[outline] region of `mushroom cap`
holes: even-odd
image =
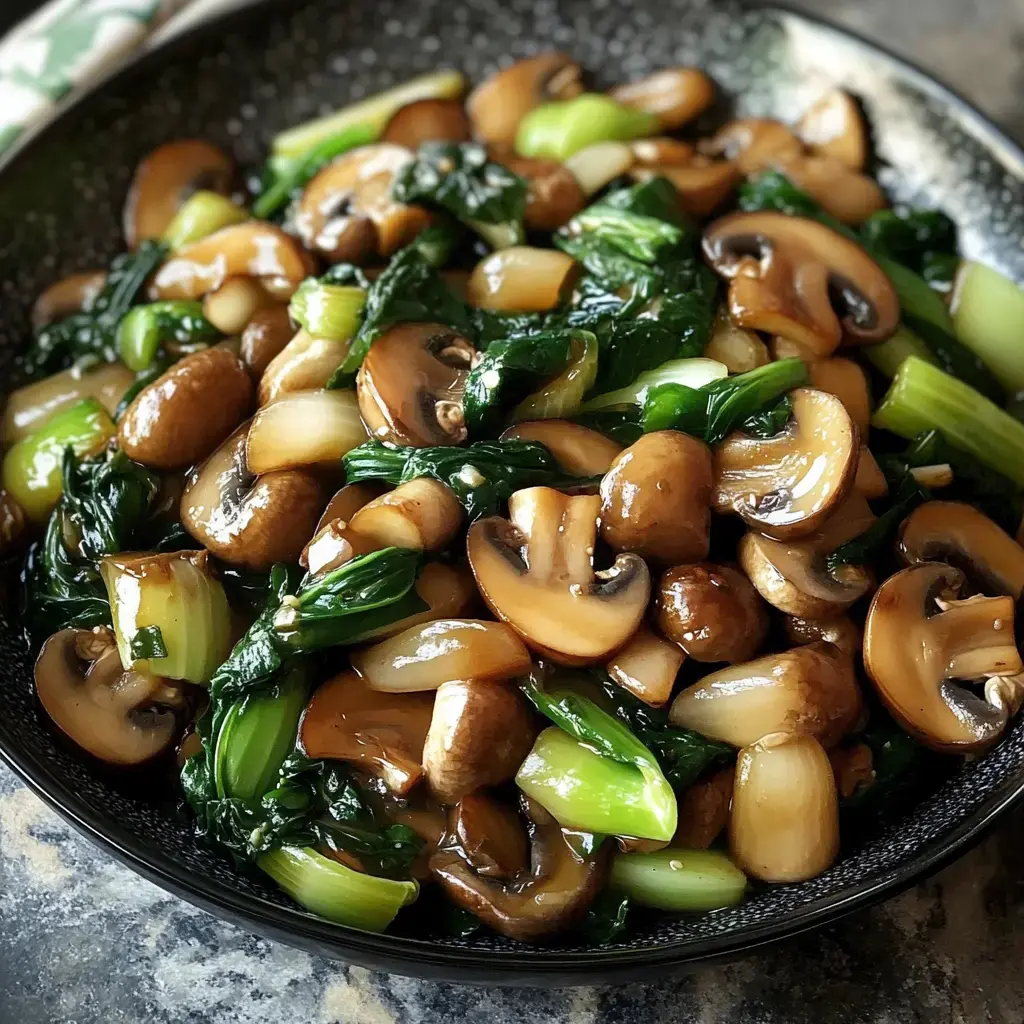
[[[229,564],[262,572],[278,562],[295,562],[313,532],[322,510],[324,497],[319,479],[307,471],[294,469],[271,472],[257,478],[249,472],[245,461],[248,424],[244,424],[201,465],[189,475],[181,501],[181,521],[190,534],[214,554]]]
[[[739,326],[777,334],[802,343],[819,356],[829,355],[843,339],[852,344],[869,344],[884,341],[897,329],[900,317],[900,303],[888,276],[860,245],[817,221],[773,212],[739,213],[720,218],[706,229],[703,244],[706,258],[719,275],[730,281],[731,316]]]
[[[691,67],[678,67],[662,69],[640,80],[615,86],[608,92],[617,102],[657,116],[664,130],[669,131],[680,128],[700,115],[714,102],[715,94],[714,84],[704,71]]]
[[[791,391],[792,417],[784,430],[770,438],[758,438],[735,431],[714,449],[715,479],[713,506],[720,512],[736,512],[749,525],[776,539],[791,539],[811,535],[838,509],[853,487],[860,455],[858,432],[841,401],[832,395],[804,387]]]
[[[534,441],[544,445],[549,451],[562,471],[568,475],[581,477],[604,476],[623,449],[621,445],[597,431],[566,420],[548,419],[516,423],[501,434],[500,440],[511,440]]]
[[[550,488],[536,487],[515,492],[509,502],[510,520],[492,516],[472,524],[467,537],[467,553],[477,585],[492,611],[521,635],[527,645],[566,665],[601,662],[633,636],[643,617],[651,588],[647,565],[635,554],[620,554],[610,569],[595,573],[593,562],[600,499],[596,496],[569,496]]]
[[[860,629],[848,615],[840,615],[825,619],[810,619],[787,615],[783,624],[788,640],[797,645],[823,641],[831,643],[852,657],[860,654],[862,647],[862,634]]]
[[[1010,711],[1001,699],[994,705],[954,680],[1014,675],[1023,669],[1014,636],[1014,600],[1010,597],[954,599],[964,582],[964,575],[953,566],[932,562],[914,565],[891,576],[877,591],[865,620],[863,651],[865,667],[888,710],[901,725],[924,745],[943,752],[964,753],[986,749],[1004,732]]]
[[[483,142],[510,145],[514,142],[519,123],[530,110],[548,101],[570,99],[582,92],[581,68],[569,55],[558,52],[546,52],[519,61],[493,75],[474,89],[467,98],[466,109],[471,120],[475,137]]]
[[[380,138],[383,143],[397,145],[412,151],[417,150],[421,143],[435,141],[465,142],[470,138],[470,123],[462,102],[454,99],[426,98],[417,100],[400,107],[392,116]]]
[[[135,249],[143,240],[161,237],[183,203],[191,193],[200,189],[225,193],[229,191],[234,168],[231,158],[220,149],[207,141],[190,139],[165,143],[149,154],[137,167],[128,194],[123,215],[123,229],[128,249]]]
[[[526,181],[527,191],[524,221],[528,230],[546,232],[554,231],[563,226],[586,205],[586,197],[578,179],[569,167],[557,160],[524,157],[497,147],[491,147],[489,157]]]
[[[826,92],[809,108],[797,124],[795,130],[800,139],[814,152],[839,160],[852,171],[862,171],[867,158],[868,144],[866,125],[857,102],[844,90],[836,88]]]
[[[687,788],[680,797],[678,808],[678,828],[672,840],[672,846],[690,849],[708,849],[726,827],[729,821],[735,771],[733,766],[729,766]]]
[[[722,158],[735,164],[743,176],[754,174],[771,166],[776,159],[787,156],[800,156],[804,150],[802,144],[785,124],[777,120],[765,118],[743,118],[728,122],[712,138],[701,140],[699,147],[704,155]]]
[[[974,584],[987,592],[1019,598],[1024,591],[1024,548],[992,520],[973,506],[960,502],[929,501],[918,506],[905,521],[900,532],[898,551],[903,562],[908,565],[931,561],[941,561],[959,568]]]
[[[88,631],[69,628],[56,633],[46,641],[37,659],[34,673],[37,694],[44,709],[59,729],[84,750],[106,763],[128,766],[144,763],[167,749],[178,734],[178,711],[184,706],[181,691],[161,678],[140,672],[123,670],[119,654],[109,630]]]
[[[491,878],[510,879],[527,870],[529,854],[526,830],[514,809],[485,793],[479,792],[463,797],[452,811],[450,828],[471,867],[481,876]]]
[[[470,342],[441,323],[409,324],[395,326],[377,338],[367,354],[357,377],[357,391],[361,413],[371,438],[401,445],[425,446],[459,444],[467,435],[462,414],[462,401],[465,383],[475,351]]]
[[[660,707],[667,703],[686,655],[679,647],[641,625],[635,635],[612,658],[605,667],[610,678],[620,686],[648,705]]]

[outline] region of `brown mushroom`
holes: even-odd
[[[595,195],[616,179],[624,175],[633,167],[635,160],[633,149],[626,143],[609,140],[605,140],[590,145],[569,156],[562,165],[572,174],[584,196],[590,197]]]
[[[871,748],[863,743],[856,743],[849,746],[833,748],[828,754],[838,794],[842,799],[847,800],[854,796],[858,791],[868,788],[874,783],[876,776],[873,764],[874,758]]]
[[[343,485],[330,499],[317,525],[317,533],[332,522],[339,519],[347,523],[360,509],[375,499],[388,492],[389,486],[379,481],[368,480]]]
[[[298,736],[301,749],[309,758],[347,761],[380,778],[392,793],[404,795],[423,777],[422,754],[435,698],[432,693],[391,694],[372,690],[353,672],[345,672],[322,684],[314,693],[301,719]]]
[[[736,769],[729,830],[731,854],[745,873],[767,882],[799,882],[818,876],[832,864],[839,851],[838,799],[830,761],[819,743],[811,736],[778,732],[763,737],[740,752]]]
[[[403,146],[383,142],[358,148],[341,156],[318,173],[307,185],[297,205],[294,222],[296,231],[307,249],[317,252],[332,262],[364,263],[372,256],[387,258],[430,225],[430,216],[424,208],[398,203],[391,195],[395,175],[413,159],[413,153]]]
[[[703,353],[704,357],[723,363],[731,374],[748,372],[772,361],[767,346],[756,333],[742,329],[733,324],[727,310],[723,307],[716,316],[712,330],[712,335]]]
[[[548,52],[521,60],[493,75],[473,90],[467,99],[466,106],[476,138],[486,143],[512,146],[521,119],[537,106],[552,101],[574,98],[583,91],[580,67],[566,53]]]
[[[164,144],[148,155],[136,169],[129,191],[123,214],[123,229],[128,249],[135,249],[143,240],[161,237],[180,207],[195,191],[202,190],[229,193],[234,170],[232,160],[219,148],[204,140],[179,140]]]
[[[552,817],[533,801],[525,801],[530,833],[531,868],[506,882],[491,881],[473,870],[455,843],[443,844],[430,860],[431,871],[451,901],[471,912],[500,934],[522,941],[532,941],[562,931],[582,915],[607,878],[609,844],[602,844],[596,850],[574,841],[574,834],[563,831]]]
[[[838,615],[832,618],[822,619],[811,619],[788,615],[784,619],[784,629],[789,640],[797,646],[822,641],[831,643],[852,657],[860,654],[862,641],[861,630],[847,615]]]
[[[531,665],[530,654],[514,631],[503,623],[478,620],[454,619],[434,621],[413,627],[374,646],[353,652],[351,656],[351,665],[371,689],[390,692],[411,692],[436,689],[448,680],[483,681],[506,680],[529,673]]]
[[[324,499],[320,480],[305,470],[287,470],[270,473],[258,478],[249,472],[245,458],[248,425],[243,425],[202,464],[189,475],[181,502],[181,521],[191,535],[218,557],[232,565],[263,572],[277,562],[295,562],[311,534],[322,510]]]
[[[240,357],[254,380],[259,381],[270,364],[284,349],[296,333],[291,323],[287,308],[283,305],[272,305],[256,312],[250,320],[242,333],[240,345]]]
[[[663,706],[669,699],[680,669],[686,657],[679,647],[642,626],[637,632],[613,657],[605,667],[610,678],[620,686],[645,703],[655,707]]]
[[[462,406],[462,397],[468,372],[476,353],[470,342],[442,324],[403,324],[392,328],[376,339],[366,356],[357,377],[357,391],[360,410],[369,433],[375,439],[401,445],[425,446],[458,444],[467,437]]]
[[[381,137],[381,143],[397,145],[415,152],[422,143],[435,141],[464,142],[470,138],[470,121],[460,100],[432,98],[416,100],[401,107],[392,115]]]
[[[659,176],[667,177],[677,189],[681,210],[694,217],[704,218],[715,212],[733,192],[742,177],[736,165],[727,161],[715,161],[697,154],[687,164],[671,163],[663,165],[636,164],[630,173],[636,181],[646,181]]]
[[[558,250],[525,246],[512,246],[489,254],[476,264],[468,282],[467,297],[470,304],[478,308],[511,312],[546,312],[560,305],[572,289],[581,269],[572,257]]]
[[[886,206],[885,195],[875,180],[867,175],[853,172],[841,161],[830,156],[818,155],[804,155],[797,157],[780,157],[775,162],[776,168],[798,188],[814,200],[829,214],[843,223],[856,226],[862,223],[870,216]]]
[[[650,560],[672,563],[696,561],[707,557],[710,541],[710,518],[713,477],[711,451],[701,441],[678,431],[667,430],[646,434],[618,456],[601,482],[601,538],[616,551],[630,551]]]
[[[866,125],[857,102],[844,90],[836,88],[828,91],[811,106],[796,125],[795,132],[804,143],[815,153],[838,160],[852,171],[861,171],[866,163],[868,148]]]
[[[791,539],[809,535],[819,528],[851,492],[856,474],[860,449],[857,430],[839,399],[823,392],[801,387],[790,393],[792,416],[787,427],[773,437],[760,438],[736,432],[716,447],[714,454],[715,484],[711,502],[717,512],[735,512],[748,524],[776,539]]]
[[[885,581],[875,595],[865,621],[863,651],[865,667],[888,710],[904,728],[925,745],[943,752],[969,753],[990,747],[1004,731],[1011,713],[998,679],[991,679],[983,698],[955,681],[1014,675],[1024,668],[1014,639],[1014,599],[1008,596],[956,599],[964,582],[963,573],[949,565],[928,562],[902,570]]]
[[[766,636],[769,624],[766,607],[745,575],[728,566],[704,562],[677,566],[662,574],[655,596],[655,621],[660,631],[696,661],[737,663],[749,660],[760,648]]]
[[[651,589],[647,565],[635,554],[620,554],[611,568],[595,572],[593,561],[600,499],[596,496],[569,496],[551,488],[535,487],[515,492],[509,500],[509,521],[496,516],[479,520],[470,527],[467,539],[468,556],[479,590],[492,611],[516,630],[530,647],[566,665],[601,662],[630,638],[640,625]]]
[[[258,399],[261,406],[266,405],[291,392],[324,388],[343,361],[349,349],[349,341],[330,338],[314,337],[304,330],[299,330],[271,360],[261,376],[258,388]]]
[[[728,825],[734,781],[734,768],[730,766],[717,772],[713,775],[688,787],[679,800],[677,829],[672,841],[672,846],[690,849],[708,849]]]
[[[51,323],[71,315],[88,309],[105,286],[107,278],[106,271],[90,271],[70,275],[52,284],[39,295],[32,307],[31,320],[33,330],[37,332]]]
[[[508,880],[526,871],[528,866],[528,838],[519,817],[514,810],[488,794],[478,792],[462,797],[451,814],[450,831],[470,866],[482,877]]]
[[[862,443],[860,449],[853,487],[853,491],[860,494],[869,501],[888,495],[888,482],[882,470],[874,456],[868,447]],[[930,486],[923,481],[919,481],[924,486]]]
[[[69,628],[52,635],[44,644],[35,665],[35,687],[43,707],[58,728],[82,749],[108,763],[123,766],[142,764],[168,749],[179,734],[178,715],[185,705],[181,690],[159,677],[136,671],[124,671],[112,633],[103,626],[92,631]]]
[[[738,326],[784,336],[802,344],[818,356],[828,356],[844,338],[850,344],[871,344],[886,340],[899,325],[900,307],[894,288],[883,270],[858,244],[814,220],[770,212],[730,214],[713,223],[704,234],[704,254],[719,275],[730,281],[730,316]]]
[[[771,166],[778,158],[803,156],[803,146],[789,128],[780,121],[764,118],[745,118],[731,121],[710,138],[701,141],[699,148],[704,155],[725,159],[735,164],[740,174],[746,176],[755,174]]]
[[[423,766],[430,789],[441,802],[453,805],[475,791],[511,780],[530,751],[537,731],[530,710],[517,690],[501,682],[453,678],[442,683],[437,690],[432,717],[423,752]]]
[[[1018,599],[1024,592],[1024,548],[992,520],[972,506],[957,502],[929,501],[917,507],[902,525],[897,550],[906,565],[932,561],[941,561],[959,568],[976,587],[994,595],[1004,594]]]
[[[196,300],[221,287],[230,277],[250,277],[258,279],[273,296],[283,300],[290,297],[312,270],[311,262],[296,240],[275,226],[257,221],[252,221],[227,227],[178,250],[158,268],[149,289],[150,298],[154,300],[179,299]]]
[[[605,475],[623,449],[621,445],[595,430],[564,420],[549,419],[517,423],[505,430],[500,439],[538,442],[547,448],[562,471],[568,475],[585,478]]]
[[[227,279],[219,288],[206,294],[203,300],[203,314],[210,323],[224,335],[231,336],[241,335],[254,316],[262,309],[273,306],[282,307],[274,301],[258,281],[250,277],[233,277]]]
[[[714,103],[715,91],[712,81],[702,70],[690,66],[664,69],[635,82],[620,85],[609,90],[610,95],[619,103],[657,116],[664,131],[673,131],[692,121]]]
[[[528,183],[524,221],[528,230],[543,232],[552,232],[563,226],[585,206],[586,196],[574,172],[566,165],[555,160],[528,158],[502,150],[492,150],[491,157]]]
[[[161,470],[178,470],[188,468],[208,457],[228,436],[248,413],[253,395],[253,383],[240,359],[226,349],[214,347],[187,356],[138,393],[118,422],[118,444],[128,457],[148,467]]]
[[[813,361],[809,366],[811,384],[815,389],[834,395],[840,399],[857,428],[861,441],[866,443],[870,426],[871,412],[871,402],[867,375],[860,365],[846,358],[832,357]]]
[[[861,711],[861,697],[850,656],[828,642],[818,642],[712,672],[679,694],[672,704],[669,719],[675,724],[736,747],[748,746],[767,733],[781,731],[813,736],[827,748],[836,744],[855,724]]]
[[[873,577],[869,569],[863,566],[849,564],[828,568],[827,557],[840,546],[868,529],[876,520],[863,495],[855,492],[817,532],[801,541],[777,541],[752,531],[740,540],[738,558],[750,581],[764,600],[786,614],[809,619],[826,619],[836,617],[872,588]]]

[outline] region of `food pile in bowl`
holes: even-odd
[[[674,912],[707,912],[740,902],[751,886],[800,882],[824,873],[870,818],[1001,738],[1024,697],[1014,606],[1024,587],[1021,523],[1024,293],[993,269],[959,259],[955,226],[941,212],[890,207],[868,168],[869,134],[856,101],[839,90],[824,95],[794,124],[742,118],[699,133],[716,93],[703,71],[679,67],[597,94],[570,57],[550,52],[512,64],[468,93],[459,73],[434,73],[277,136],[267,166],[244,187],[228,154],[200,139],[167,142],[139,164],[124,209],[125,250],[108,268],[61,279],[40,296],[5,417],[0,526],[4,554],[21,559],[22,608],[40,704],[61,735],[110,772],[177,773],[196,830],[245,869],[264,872],[305,909],[340,924],[381,931],[417,899],[460,935],[482,926],[526,942],[569,934],[597,943],[618,935],[634,905]]]

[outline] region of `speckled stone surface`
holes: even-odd
[[[145,1024],[273,1021],[277,1024],[517,1024],[612,1024],[697,1022],[741,1024],[995,1022],[1024,1021],[1024,869],[1019,852],[1024,844],[1024,809],[1007,819],[984,844],[933,880],[880,907],[733,965],[709,967],[654,985],[544,992],[459,988],[384,976],[343,967],[252,936],[215,920],[136,877],[94,849],[0,768],[0,1024]],[[1024,0],[974,0],[969,14],[960,0],[818,0],[795,5],[826,14],[909,55],[951,82],[1021,138],[1024,121],[1017,99],[1024,81]]]

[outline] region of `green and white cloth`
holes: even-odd
[[[241,4],[245,0],[53,0],[0,39],[0,157],[51,120],[70,98],[108,76],[139,48],[154,45],[202,20]]]

